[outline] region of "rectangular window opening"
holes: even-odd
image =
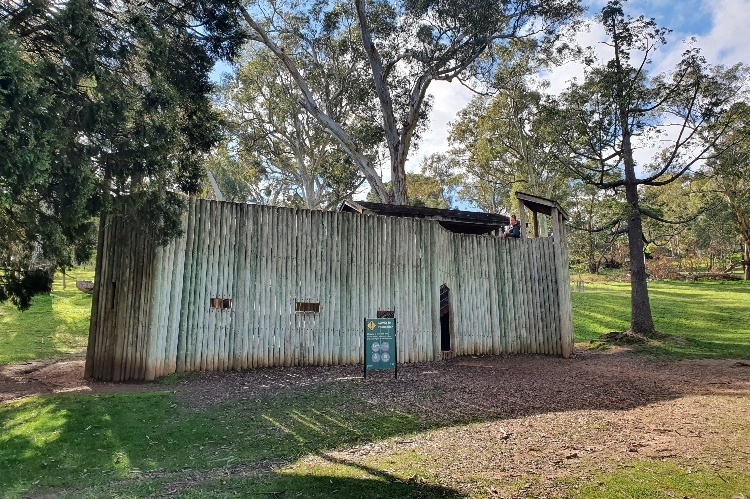
[[[307,312],[320,313],[320,302],[306,302],[296,301],[295,304],[295,312]]]
[[[232,309],[232,298],[210,298],[210,307],[214,309]]]

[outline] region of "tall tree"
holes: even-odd
[[[48,0],[13,0],[0,4],[0,128],[0,226],[6,229],[1,249],[0,299],[13,296],[21,307],[28,306],[28,297],[45,288],[19,287],[32,265],[32,256],[40,252],[53,265],[68,266],[73,258],[85,258],[94,243],[95,216],[110,207],[110,200],[131,194],[126,200],[145,227],[160,242],[179,231],[179,201],[175,191],[194,192],[203,174],[202,156],[219,138],[218,116],[207,97],[212,88],[208,75],[217,57],[231,57],[243,40],[242,28],[236,24],[236,4],[206,0],[153,3],[76,0],[61,3]]]
[[[665,43],[666,29],[658,27],[653,19],[627,17],[623,10],[623,2],[611,0],[596,18],[603,26],[608,38],[606,44],[611,50],[612,58],[599,66],[593,58],[587,59],[588,67],[582,82],[574,82],[558,101],[560,111],[553,117],[561,124],[560,133],[567,143],[570,161],[566,164],[578,178],[601,189],[623,189],[625,194],[623,215],[626,220],[631,274],[631,333],[650,336],[655,332],[649,299],[644,254],[643,216],[654,216],[641,205],[639,188],[646,185],[659,186],[673,182],[704,160],[723,130],[714,126],[718,117],[736,95],[737,87],[717,85],[716,70],[712,72],[696,49],[688,49],[671,74],[653,77],[646,72],[654,51]],[[654,139],[670,144],[658,153],[649,164],[640,166],[636,164],[635,148]]]
[[[493,45],[503,45],[516,38],[552,36],[560,24],[569,20],[581,10],[575,0],[429,0],[425,1],[403,0],[394,2],[353,0],[354,12],[345,4],[320,0],[302,3],[290,11],[282,11],[281,6],[272,0],[241,11],[254,39],[268,48],[282,61],[297,85],[304,108],[329,131],[358,166],[377,197],[381,202],[405,203],[407,199],[405,164],[420,123],[426,118],[427,92],[432,81],[449,81],[469,78],[474,70],[485,70],[493,58],[481,59]],[[305,75],[288,52],[286,40],[291,36],[299,40],[291,46],[304,50],[311,33],[319,36],[322,30],[347,28],[352,25],[358,26],[362,47],[368,62],[368,76],[374,89],[390,159],[390,175],[393,188],[389,193],[377,171],[352,137],[351,132],[331,115],[315,96]],[[306,19],[304,31],[299,29],[299,19]]]
[[[583,262],[590,273],[598,273],[600,268],[604,264],[618,264],[623,262],[614,262],[613,249],[622,243],[622,230],[623,220],[620,212],[622,205],[622,192],[606,193],[589,184],[578,182],[572,185],[572,195],[568,202],[570,219],[569,224],[571,229],[568,240],[572,261]]]
[[[704,185],[705,190],[719,195],[724,202],[736,225],[743,244],[743,256],[744,276],[745,280],[750,280],[750,105],[742,101],[733,108],[734,113],[729,114],[725,119],[731,120],[729,131],[721,139],[716,146],[717,154],[708,161],[700,175],[708,181]]]
[[[521,81],[512,88],[504,89],[493,98],[485,97],[476,98],[458,114],[458,120],[452,124],[449,139],[454,154],[459,158],[466,173],[466,180],[472,183],[494,187],[491,197],[499,196],[505,209],[514,210],[514,193],[520,191],[550,198],[565,199],[569,197],[569,172],[555,160],[559,156],[562,145],[544,115],[538,111],[544,94],[529,88]]]
[[[423,172],[424,173],[406,173],[406,177],[408,193],[408,205],[413,206],[443,209],[450,209],[452,205],[450,197],[446,195],[444,185],[435,177]],[[374,195],[371,191],[367,197],[367,201],[377,202]],[[390,182],[386,182],[386,188],[390,188]]]
[[[260,174],[261,192],[269,192],[271,202],[311,209],[330,209],[357,190],[363,180],[358,168],[349,157],[341,152],[335,139],[299,104],[293,82],[280,61],[267,51],[249,47],[242,56],[239,69],[222,85],[221,106],[229,124],[229,132],[237,154]],[[318,40],[314,59],[307,54],[295,58],[296,65],[305,69],[311,89],[325,105],[331,115],[354,131],[356,140],[362,149],[376,148],[383,136],[373,117],[366,80],[361,79],[362,57],[351,53],[357,47],[349,38],[357,34],[345,32],[339,40],[329,37]]]

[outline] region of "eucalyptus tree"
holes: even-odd
[[[568,200],[569,226],[572,230],[569,232],[568,243],[572,261],[582,263],[589,273],[598,273],[603,265],[619,265],[623,263],[615,258],[616,249],[623,243],[621,210],[622,192],[605,193],[593,186],[580,182],[571,183],[571,196]]]
[[[461,159],[466,181],[474,185],[473,190],[501,199],[505,209],[514,210],[514,192],[522,191],[549,198],[564,199],[568,197],[568,173],[555,159],[560,153],[561,147],[553,126],[545,120],[547,115],[542,112],[547,83],[536,76],[552,62],[533,40],[521,40],[496,50],[495,57],[503,62],[500,69],[493,73],[490,93],[475,97],[458,115],[458,119],[451,124],[449,139],[453,154]]]
[[[654,216],[641,205],[640,190],[642,186],[662,186],[675,181],[705,160],[722,131],[716,124],[717,118],[733,99],[743,81],[740,77],[733,85],[718,85],[717,80],[725,81],[724,68],[713,69],[708,66],[697,49],[689,48],[670,74],[651,76],[647,71],[653,52],[666,43],[667,30],[656,25],[653,19],[633,18],[624,14],[622,2],[611,0],[595,19],[604,27],[612,59],[598,65],[593,57],[589,58],[583,80],[572,84],[559,98],[554,118],[560,125],[560,136],[565,140],[568,150],[566,166],[580,179],[603,190],[623,190],[626,195],[621,217],[626,220],[631,276],[631,333],[651,336],[655,332],[649,299],[644,254],[643,216]],[[658,145],[659,151],[647,164],[637,165],[635,148],[650,144]]]
[[[522,82],[513,89],[504,90],[494,97],[483,96],[473,99],[466,108],[459,112],[457,121],[452,123],[449,138],[453,153],[459,158],[464,172],[464,192],[471,190],[493,199],[499,197],[502,208],[513,210],[513,195],[519,191],[531,193],[539,196],[564,200],[570,196],[569,173],[556,159],[560,154],[561,144],[549,123],[545,121],[545,114],[538,112],[544,95],[540,92],[526,88]]]
[[[203,174],[202,156],[219,138],[219,116],[213,109],[208,96],[212,88],[208,75],[217,57],[232,57],[245,36],[236,19],[237,4],[207,0],[148,3],[131,1],[109,2],[90,0],[11,0],[0,3],[0,178],[0,288],[0,300],[10,297],[23,309],[34,293],[49,290],[50,277],[30,280],[33,256],[38,254],[51,265],[65,266],[87,257],[93,247],[96,215],[109,208],[112,198],[127,199],[144,230],[161,242],[179,231],[179,201],[175,191],[195,191]]]
[[[729,213],[743,244],[743,256],[744,276],[745,280],[750,280],[750,105],[742,101],[734,106],[734,113],[726,117],[729,122],[729,130],[716,145],[716,155],[706,162],[705,166],[700,173],[705,182],[702,188],[707,192],[715,194],[721,198],[727,209],[725,213]]]
[[[275,0],[262,0],[241,11],[255,41],[264,45],[282,62],[297,86],[301,105],[332,134],[359,168],[379,200],[399,204],[407,201],[405,164],[421,122],[425,121],[429,87],[433,81],[469,80],[474,72],[487,70],[493,58],[482,58],[492,46],[505,45],[516,38],[551,37],[559,26],[577,14],[581,10],[576,0],[433,0],[353,0],[352,5],[324,0],[283,5]],[[312,53],[309,32],[321,37],[327,31],[349,30],[353,26],[358,29],[361,47],[367,61],[367,75],[380,116],[380,122],[389,154],[391,193],[385,186],[381,176],[354,139],[351,130],[331,115],[312,89],[307,76],[295,61],[296,51]]]
[[[442,209],[452,209],[452,200],[444,188],[445,184],[441,183],[439,178],[424,173],[406,173],[406,178],[408,193],[408,205],[412,206]],[[367,194],[367,201],[372,202],[378,202],[372,191]],[[390,182],[386,182],[386,187],[390,188]]]
[[[291,77],[279,60],[267,51],[251,46],[242,54],[237,71],[224,82],[221,94],[221,106],[229,125],[229,134],[238,159],[259,174],[256,191],[265,195],[265,202],[316,209],[330,209],[355,192],[364,180],[350,157],[341,152],[334,138],[299,104]],[[302,52],[295,57],[296,66],[304,69],[310,88],[332,116],[349,127],[361,149],[375,149],[383,136],[374,119],[366,81],[361,78],[364,57],[356,53],[357,45],[350,40],[357,34],[344,32],[336,39],[334,33],[316,38],[312,54]]]

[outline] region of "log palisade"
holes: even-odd
[[[183,235],[164,246],[156,246],[140,229],[117,217],[105,221],[100,237],[85,376],[107,381],[148,380],[176,372],[237,370],[269,366],[359,364],[363,362],[363,318],[393,312],[398,323],[398,362],[419,362],[441,360],[446,349],[453,355],[544,354],[568,356],[572,353],[572,315],[567,253],[562,212],[550,204],[553,237],[510,240],[490,234],[453,233],[436,219],[385,216],[352,212],[328,212],[190,199],[182,218]],[[441,285],[448,302],[441,317]]]

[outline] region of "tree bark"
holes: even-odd
[[[730,206],[732,206],[740,228],[740,232],[743,240],[744,250],[743,258],[744,262],[744,280],[750,280],[750,221],[746,215],[745,212],[739,204],[732,203],[730,199]]]
[[[382,180],[365,155],[360,152],[356,144],[337,122],[320,109],[304,78],[301,74],[291,58],[272,40],[268,34],[252,17],[244,8],[239,8],[240,12],[250,28],[257,34],[258,40],[271,50],[274,54],[286,67],[302,94],[302,103],[307,112],[316,119],[324,126],[340,144],[347,154],[356,162],[378,199],[382,202],[389,202],[390,198]]]
[[[631,276],[631,333],[650,337],[655,332],[648,294],[641,213],[639,209],[639,195],[632,150],[631,138],[627,128],[623,127],[624,132],[622,141],[625,176],[626,201],[629,209],[627,227]]]
[[[385,136],[391,158],[391,183],[392,191],[389,202],[399,205],[407,203],[407,197],[405,167],[405,160],[401,160],[407,151],[406,146],[401,140],[394,110],[392,97],[387,84],[387,76],[382,59],[371,36],[371,30],[367,18],[366,4],[364,0],[356,0],[355,4],[358,20],[358,24],[364,47],[373,75],[373,82],[381,107]]]
[[[633,158],[632,141],[632,134],[630,126],[630,100],[625,87],[625,83],[621,79],[616,82],[615,90],[618,106],[618,118],[622,133],[621,153],[624,169],[624,183],[628,213],[627,228],[631,277],[631,333],[646,336],[651,336],[655,333],[648,292],[643,237],[642,219],[639,207],[638,179],[635,173],[635,163]],[[620,36],[617,32],[617,26],[615,22],[612,30],[614,43],[615,61],[619,75],[625,74],[620,56]]]

